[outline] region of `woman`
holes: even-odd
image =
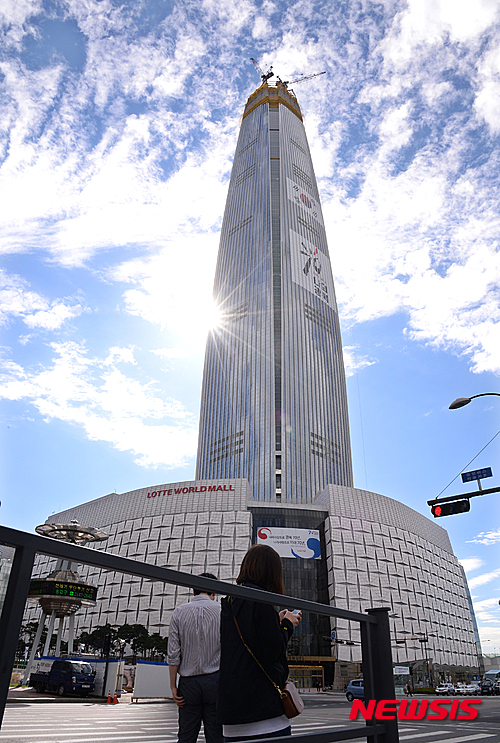
[[[268,676],[282,689],[288,678],[288,667],[286,659],[286,646],[302,615],[283,610],[278,614],[272,605],[244,599],[225,597],[222,601],[221,628],[221,657],[219,686],[218,713],[223,725],[223,732],[226,743],[264,737],[274,737],[291,734],[290,722],[284,713],[280,695]],[[245,555],[236,582],[247,587],[262,589],[284,595],[283,571],[280,557],[276,551],[265,545],[253,545]]]

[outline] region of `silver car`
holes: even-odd
[[[436,695],[453,696],[457,693],[453,684],[451,683],[440,683],[434,690]]]

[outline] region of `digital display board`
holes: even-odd
[[[85,584],[70,582],[55,581],[38,579],[30,580],[29,597],[44,596],[51,596],[66,597],[83,600],[87,600],[95,602],[97,597],[97,587],[90,586]]]

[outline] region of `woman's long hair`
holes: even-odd
[[[248,582],[257,583],[263,586],[269,591],[283,595],[284,591],[283,571],[281,559],[278,553],[272,547],[262,544],[252,546],[244,556],[236,582],[241,583]]]

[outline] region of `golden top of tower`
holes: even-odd
[[[258,107],[262,104],[268,103],[270,108],[278,108],[280,104],[285,106],[297,116],[302,122],[303,120],[300,108],[296,98],[292,91],[279,81],[271,85],[266,81],[250,95],[247,101],[242,118],[242,120]]]

